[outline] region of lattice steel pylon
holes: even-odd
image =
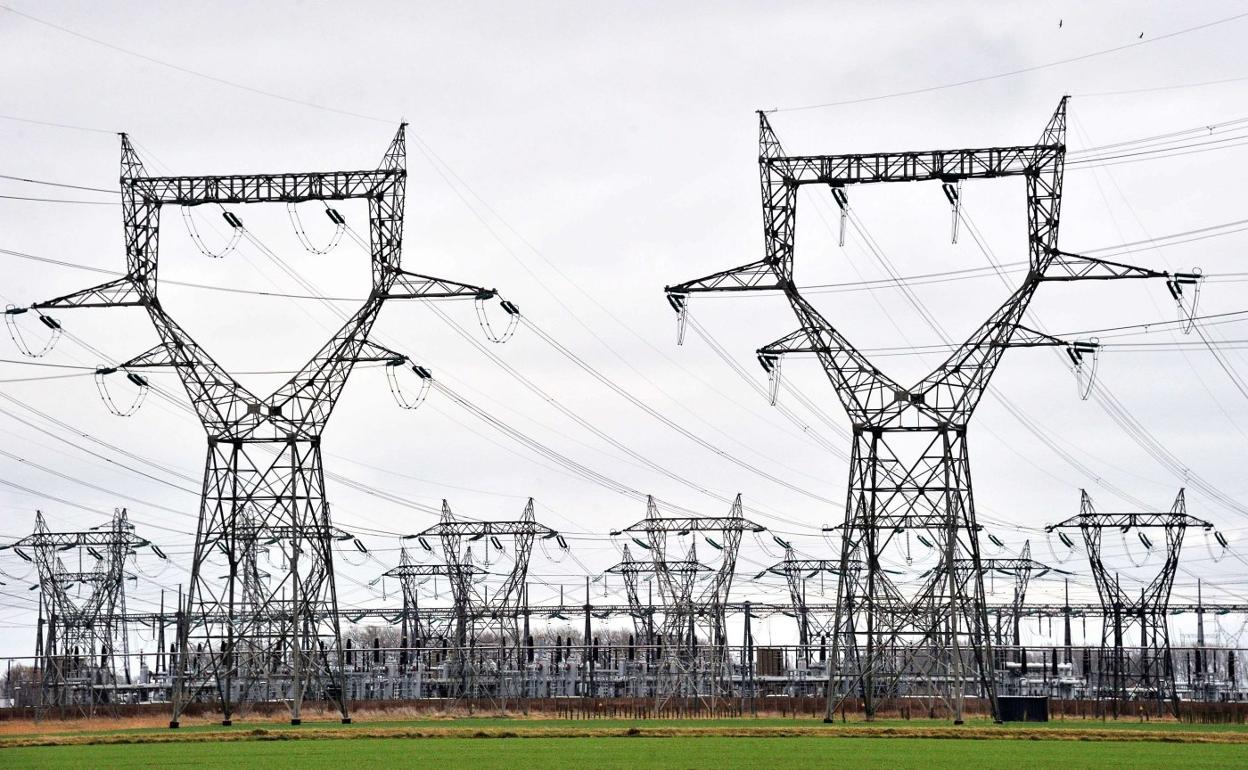
[[[952,569],[899,609],[885,596],[879,581],[880,555],[896,533],[912,530],[930,533],[947,564],[964,557],[977,564],[980,555],[967,443],[967,425],[1007,347],[1066,346],[1075,359],[1083,348],[1021,325],[1035,290],[1044,282],[1168,277],[1165,273],[1063,252],[1057,245],[1065,155],[1066,101],[1064,96],[1037,144],[994,148],[812,156],[786,156],[765,114],[760,112],[760,168],[765,250],[762,260],[665,288],[683,330],[691,295],[702,292],[771,291],[781,292],[800,322],[800,329],[757,351],[761,364],[774,373],[785,353],[816,354],[850,420],[853,434],[848,490],[842,534],[842,564],[832,662],[829,666],[826,720],[846,697],[860,691],[868,719],[874,716],[877,696],[895,694],[901,677],[934,643],[948,653],[930,680],[958,723],[962,719],[968,666],[976,669],[979,690],[996,716],[996,689],[985,662],[991,659],[981,571],[976,567],[963,587]],[[1026,182],[1029,270],[1021,286],[933,372],[907,388],[881,371],[804,298],[794,278],[795,227],[798,189],[807,185],[829,185],[843,212],[848,208],[847,188],[860,184],[931,181],[952,185],[964,180],[1022,176]],[[948,628],[935,640],[931,617],[950,617]],[[851,638],[858,654],[845,654],[838,644]],[[849,570],[854,559],[863,567]]]
[[[1102,670],[1109,670],[1115,709],[1126,699],[1143,695],[1156,701],[1159,711],[1165,703],[1177,718],[1179,710],[1168,624],[1170,597],[1186,531],[1190,527],[1200,527],[1207,532],[1213,529],[1212,523],[1187,514],[1184,489],[1180,489],[1168,513],[1101,513],[1096,511],[1086,490],[1081,490],[1080,514],[1045,528],[1049,531],[1076,528],[1081,532],[1104,615],[1102,630]],[[1102,558],[1102,535],[1107,529],[1119,529],[1125,535],[1131,530],[1162,529],[1165,536],[1165,558],[1155,577],[1141,588],[1138,597],[1123,589],[1117,574],[1107,567]],[[1127,653],[1129,634],[1138,627],[1140,637],[1138,657]],[[1141,539],[1151,551],[1151,542],[1141,532]]]
[[[790,600],[797,623],[799,651],[804,661],[809,663],[810,647],[815,636],[826,639],[835,634],[835,617],[812,612],[807,601],[807,582],[818,575],[822,583],[827,574],[839,581],[841,565],[840,559],[804,559],[797,556],[790,544],[785,549],[785,558],[770,566],[754,577],[759,579],[770,573],[784,578],[789,591]],[[891,582],[888,576],[889,570],[881,570],[878,575],[882,589],[892,597],[895,603],[905,603],[901,593]],[[860,569],[861,565],[851,561],[849,569]]]
[[[239,653],[258,635],[275,639],[287,688],[279,697],[290,705],[291,722],[298,725],[305,694],[334,702],[344,722],[350,721],[345,695],[344,662],[332,553],[333,530],[325,494],[321,436],[336,403],[357,362],[380,362],[395,370],[409,359],[368,340],[372,327],[386,300],[460,298],[482,301],[497,296],[494,290],[405,271],[400,266],[406,173],[405,127],[402,123],[375,170],[211,176],[149,176],[127,135],[122,135],[121,193],[127,267],[124,277],[33,306],[39,313],[56,308],[133,306],[145,309],[159,336],[159,345],[102,374],[125,370],[135,384],[146,388],[147,380],[133,370],[154,367],[174,367],[207,433],[207,460],[195,550],[179,625],[170,727],[176,727],[186,706],[214,687],[228,724],[239,696]],[[159,225],[163,207],[349,200],[366,200],[369,210],[371,290],[365,302],[288,382],[266,397],[253,394],[224,369],[165,310],[157,294]],[[255,510],[261,541],[279,547],[284,567],[263,587],[262,608],[247,607],[242,555],[247,543],[237,527],[243,509]],[[224,578],[208,559],[220,557],[226,561]],[[412,365],[414,373],[427,381],[428,370]],[[241,221],[234,215],[230,226],[241,231]]]
[[[726,608],[731,590],[741,538],[744,532],[762,532],[766,528],[743,517],[742,500],[738,493],[727,516],[695,516],[661,517],[653,496],[648,497],[646,518],[612,535],[643,536],[652,559],[655,578],[665,610],[659,636],[668,651],[666,658],[680,673],[676,680],[678,690],[696,691],[689,681],[700,624],[711,653],[709,662],[713,694],[731,678],[726,677],[727,655]],[[669,535],[701,534],[710,546],[721,553],[720,565],[714,569],[706,586],[695,592],[696,569],[686,567],[697,562],[696,541],[692,543],[687,554],[680,560],[669,557]],[[672,565],[686,565],[680,569]]]
[[[501,657],[508,659],[518,667],[523,665],[523,652],[528,643],[527,629],[523,627],[525,591],[532,548],[536,541],[555,539],[561,548],[567,549],[566,540],[555,530],[536,521],[533,501],[530,497],[520,518],[513,520],[474,521],[457,519],[448,502],[443,500],[441,519],[438,523],[416,534],[404,537],[419,539],[424,545],[429,537],[439,539],[452,585],[455,603],[454,633],[456,649],[462,652],[479,632],[494,633],[497,638],[489,642],[505,651]],[[511,568],[492,596],[478,590],[473,580],[474,566],[470,543],[481,542],[477,557],[487,566],[491,560],[491,553],[504,554],[510,545]]]
[[[151,542],[137,536],[124,508],[116,510],[109,524],[83,531],[51,531],[42,512],[37,512],[34,533],[0,549],[12,549],[22,558],[34,562],[39,580],[41,637],[37,643],[37,658],[41,673],[40,712],[49,708],[74,709],[84,715],[92,715],[99,704],[117,705],[118,688],[132,683],[126,615],[126,580],[135,577],[126,571],[127,559]],[[76,558],[77,563],[66,566],[66,558]]]

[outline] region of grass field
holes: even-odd
[[[1028,768],[1090,768],[1142,770],[1153,768],[1248,768],[1248,730],[1241,726],[1191,725],[1164,723],[1073,721],[1033,725],[995,726],[983,721],[956,728],[944,722],[906,721],[828,725],[813,720],[747,719],[713,721],[501,719],[477,718],[376,721],[346,726],[324,721],[293,728],[273,721],[224,728],[205,722],[173,731],[156,727],[98,727],[91,723],[5,724],[0,732],[0,768],[120,768],[124,767],[337,768],[341,770],[371,770],[383,763],[397,767],[483,770],[541,768],[669,768],[673,770],[783,767],[787,770],[810,768],[959,768],[1024,770]]]

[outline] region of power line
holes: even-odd
[[[1078,62],[1144,46],[1183,35],[1239,20],[1246,17],[1248,13],[1241,13],[1227,17],[1163,34],[1158,36],[1062,59],[983,76],[947,83],[844,100],[784,108],[776,108],[775,112],[805,111],[830,107],[859,104],[927,93],[1006,78]]]

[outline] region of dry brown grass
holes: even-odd
[[[947,726],[795,725],[790,727],[772,726],[677,726],[593,727],[591,722],[579,728],[541,726],[541,720],[518,721],[511,727],[468,725],[404,727],[326,727],[308,726],[295,730],[256,727],[182,732],[121,733],[96,732],[75,734],[59,731],[0,738],[0,748],[69,745],[99,745],[153,743],[266,741],[342,739],[532,738],[725,737],[782,738],[786,737],[853,738],[915,738],[938,739],[1144,742],[1227,744],[1248,744],[1248,733],[1234,731],[1212,732],[1102,729],[1094,728],[1003,728],[987,726]],[[105,727],[97,720],[89,724],[94,731]],[[122,726],[131,728],[139,726],[132,721],[122,721]],[[211,724],[206,717],[201,724]]]

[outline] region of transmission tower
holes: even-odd
[[[815,637],[827,641],[835,632],[835,617],[813,611],[807,600],[807,583],[817,576],[822,582],[828,574],[839,581],[841,562],[837,560],[799,558],[790,544],[785,549],[785,558],[772,565],[754,577],[758,579],[770,573],[784,578],[789,591],[792,610],[797,622],[799,646],[804,661],[809,664],[810,648]],[[893,602],[899,606],[905,601],[902,595],[889,578],[890,570],[880,570],[881,590],[891,595]],[[850,563],[851,570],[862,568],[855,560]]]
[[[1077,529],[1081,532],[1104,615],[1102,630],[1102,670],[1109,669],[1115,710],[1128,697],[1155,699],[1159,710],[1166,704],[1177,718],[1179,706],[1168,627],[1171,592],[1186,532],[1189,527],[1199,527],[1208,532],[1214,528],[1210,522],[1188,515],[1186,511],[1185,491],[1181,488],[1168,513],[1098,513],[1086,490],[1081,490],[1080,514],[1045,528],[1051,532],[1058,529]],[[1165,558],[1156,576],[1140,589],[1138,596],[1122,588],[1117,572],[1111,572],[1102,559],[1102,540],[1104,531],[1118,529],[1124,537],[1134,529],[1147,550],[1153,550],[1146,531],[1161,529],[1165,537]],[[1138,657],[1127,654],[1126,641],[1137,627],[1139,631],[1140,646]]]
[[[483,574],[483,570],[469,564],[461,569],[447,564],[421,564],[413,560],[408,548],[402,547],[399,565],[385,572],[381,577],[397,579],[400,584],[403,601],[400,634],[401,638],[418,647],[425,641],[436,639],[450,640],[455,633],[451,624],[460,617],[467,618],[468,610],[457,601],[449,614],[426,611],[422,613],[419,596],[419,587],[429,580],[438,577],[446,578],[452,587],[453,598],[457,598],[461,593],[454,588],[460,585],[460,578],[469,583]]]
[[[715,689],[732,679],[724,677],[728,665],[727,650],[726,612],[742,534],[746,532],[763,532],[765,528],[743,517],[741,496],[737,495],[727,516],[661,517],[653,497],[648,497],[646,518],[615,533],[642,537],[653,561],[655,579],[666,607],[659,638],[678,654],[669,658],[684,674],[691,675],[700,623],[711,653],[709,666]],[[694,592],[695,571],[673,571],[670,566],[679,562],[669,557],[669,535],[687,536],[700,533],[707,544],[721,553],[720,563],[703,589]],[[696,544],[694,540],[683,561],[697,563]]]
[[[877,697],[898,693],[899,676],[934,642],[948,653],[929,681],[960,723],[970,668],[996,717],[996,688],[985,662],[991,660],[981,569],[973,568],[964,586],[951,568],[908,601],[904,611],[895,611],[880,581],[880,556],[898,532],[918,531],[934,539],[947,565],[964,558],[978,566],[980,554],[967,444],[967,425],[1007,347],[1065,346],[1076,363],[1090,344],[1068,342],[1024,327],[1020,321],[1042,282],[1169,277],[1164,273],[1064,252],[1057,245],[1065,153],[1066,101],[1064,97],[1035,145],[936,151],[788,157],[764,114],[760,113],[760,169],[766,256],[755,262],[666,288],[683,330],[691,295],[704,292],[771,291],[782,293],[800,322],[798,330],[757,351],[762,365],[776,376],[782,355],[800,352],[817,356],[850,420],[853,432],[847,502],[841,531],[842,551],[832,662],[830,666],[826,720],[846,697],[860,691],[868,719],[874,716]],[[798,188],[808,185],[829,186],[844,215],[848,213],[848,188],[863,184],[936,180],[953,187],[965,179],[1025,177],[1030,267],[1025,280],[995,312],[933,372],[907,388],[883,373],[804,298],[793,276]],[[931,617],[950,618],[949,629],[940,639],[932,639]],[[845,655],[838,645],[843,637],[859,650]]]
[[[695,543],[683,558],[666,559],[665,552],[654,553],[653,539],[646,547],[653,554],[651,559],[635,560],[625,545],[622,561],[606,570],[608,574],[618,574],[624,577],[630,610],[639,636],[644,633],[647,646],[647,659],[666,672],[666,676],[655,675],[650,681],[657,708],[662,708],[672,697],[700,697],[701,691],[696,681],[696,621],[697,609],[694,597],[694,587],[699,575],[714,572],[712,568],[698,561]],[[649,602],[643,606],[638,595],[638,580],[641,575],[650,575],[653,583],[658,585],[662,610],[662,620],[656,632],[654,621],[656,607]],[[650,499],[649,504],[653,519],[648,513],[647,520],[659,519]],[[644,626],[638,624],[638,618],[644,618]]]
[[[179,626],[170,727],[176,727],[186,706],[214,687],[222,706],[224,723],[229,724],[239,698],[240,658],[258,636],[278,642],[292,724],[300,724],[302,703],[307,695],[335,703],[344,723],[350,720],[345,694],[345,669],[332,555],[333,532],[325,492],[321,438],[330,415],[357,362],[383,362],[391,375],[410,360],[368,340],[381,307],[390,299],[474,299],[481,303],[497,295],[493,290],[405,271],[400,266],[406,173],[405,124],[400,126],[376,170],[213,176],[149,176],[127,135],[122,135],[121,191],[127,267],[124,277],[33,306],[37,313],[59,308],[132,306],[146,309],[161,343],[116,367],[101,369],[100,376],[122,370],[141,390],[149,386],[140,369],[171,366],[179,376],[208,436],[207,462],[195,549]],[[164,206],[189,207],[232,204],[324,202],[354,199],[368,201],[372,289],[365,302],[295,376],[267,397],[253,394],[217,363],[164,309],[157,294],[159,218]],[[242,510],[254,509],[263,541],[279,548],[284,568],[265,585],[248,587],[243,566],[247,540],[238,532]],[[259,591],[260,612],[242,606],[248,590]],[[224,215],[237,236],[244,231],[239,217],[228,210]],[[427,383],[429,371],[413,364],[414,373]],[[211,562],[224,558],[226,574]],[[514,319],[515,305],[503,304]],[[189,665],[192,648],[198,665]]]
[[[625,544],[622,550],[622,560],[604,571],[609,574],[618,574],[623,578],[629,611],[634,627],[635,639],[647,648],[647,658],[651,657],[653,645],[655,644],[654,609],[649,602],[642,602],[639,590],[639,580],[642,575],[650,575],[654,573],[654,562],[647,560],[634,560],[629,546]]]
[[[451,583],[455,604],[454,642],[459,656],[481,632],[495,637],[491,642],[504,652],[496,662],[501,665],[513,662],[518,669],[524,666],[524,652],[529,643],[528,614],[525,606],[528,570],[533,546],[539,540],[555,540],[561,549],[567,550],[567,542],[559,532],[535,521],[534,501],[530,497],[520,518],[515,520],[467,521],[456,518],[447,501],[443,501],[441,518],[438,523],[406,539],[418,539],[424,547],[432,537],[439,540]],[[512,568],[491,596],[484,588],[480,591],[472,579],[474,563],[470,543],[480,543],[478,562],[486,568],[494,558],[510,556]]]
[[[41,670],[41,710],[54,707],[63,713],[71,707],[83,715],[92,715],[99,704],[117,705],[120,690],[132,684],[126,609],[126,581],[135,577],[126,570],[126,561],[142,547],[152,546],[152,552],[164,558],[162,552],[148,541],[137,536],[124,508],[116,510],[109,524],[83,531],[53,532],[41,511],[36,513],[34,533],[0,549],[12,549],[21,559],[34,562],[38,576],[40,614],[36,656]]]

